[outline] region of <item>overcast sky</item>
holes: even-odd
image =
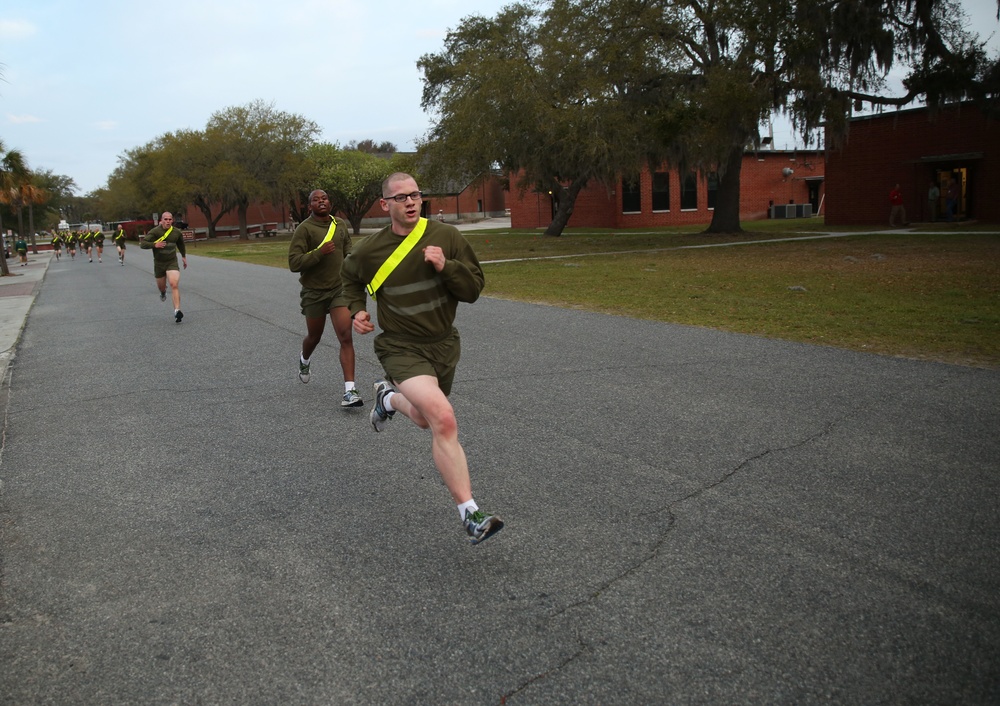
[[[277,110],[301,115],[321,125],[321,140],[343,144],[355,140],[392,141],[400,150],[410,150],[429,128],[429,116],[420,109],[422,82],[415,63],[421,55],[441,50],[446,32],[471,13],[492,16],[510,0],[368,0],[238,0],[4,0],[0,5],[0,61],[4,80],[0,84],[0,140],[23,153],[32,169],[45,169],[74,178],[81,195],[104,185],[123,151],[144,144],[165,133],[183,129],[203,129],[213,112],[259,99],[273,103]],[[973,26],[982,36],[1000,33],[995,0],[963,0]],[[775,143],[778,148],[794,148],[796,138],[780,123],[775,126]]]

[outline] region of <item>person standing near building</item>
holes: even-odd
[[[959,211],[958,206],[959,205],[960,191],[957,180],[952,177],[949,181],[946,192],[946,221],[953,222]]]
[[[18,235],[14,248],[18,255],[20,262],[20,266],[25,266],[28,264],[27,255],[28,246],[22,235]]]
[[[113,237],[113,241],[117,249],[121,266],[124,266],[124,261],[126,246],[126,234],[124,230],[123,225],[119,225],[117,231]]]
[[[374,332],[374,325],[366,308],[366,295],[370,293],[376,303],[380,333],[374,341],[374,349],[388,379],[376,382],[374,407],[369,418],[376,432],[381,432],[397,411],[431,434],[432,455],[438,471],[457,506],[459,515],[472,544],[480,543],[504,527],[503,519],[482,511],[473,498],[466,455],[460,443],[454,410],[448,398],[460,356],[460,338],[454,323],[458,302],[476,302],[486,282],[473,248],[454,226],[420,217],[422,195],[413,176],[396,172],[383,181],[381,207],[390,215],[390,225],[365,239],[344,261],[342,277],[355,332],[362,335]]]
[[[161,301],[166,300],[166,284],[170,284],[176,324],[181,322],[184,316],[180,308],[180,297],[179,286],[180,272],[177,262],[177,253],[180,252],[183,268],[187,269],[186,250],[182,232],[173,227],[173,215],[169,212],[163,212],[159,225],[151,229],[140,243],[141,249],[153,249],[154,263],[154,274]]]
[[[938,209],[940,201],[940,190],[936,182],[932,180],[928,190],[928,215],[930,222],[936,222],[938,213]]]
[[[300,308],[306,319],[307,333],[303,340],[300,354],[298,378],[305,384],[310,380],[311,358],[324,333],[327,315],[332,322],[339,344],[339,358],[344,380],[345,391],[341,403],[342,407],[360,407],[364,404],[354,385],[355,357],[351,319],[342,291],[341,270],[344,259],[351,251],[351,241],[346,224],[332,215],[329,197],[324,190],[313,190],[309,196],[310,216],[295,229],[289,245],[288,258],[289,270],[300,273]]]
[[[900,222],[900,226],[907,226],[905,208],[903,204],[903,197],[898,183],[890,190],[889,197],[891,207],[890,212],[889,223],[890,227],[896,227],[895,224],[896,217],[899,216]]]

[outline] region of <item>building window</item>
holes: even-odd
[[[681,210],[697,210],[698,206],[697,201],[697,180],[694,171],[689,171],[683,177],[681,183]]]
[[[719,179],[717,172],[712,172],[707,175],[707,208],[710,210],[715,209],[716,203]]]
[[[640,183],[638,179],[631,181],[623,178],[621,187],[622,199],[622,213],[637,213],[641,212],[641,194]]]
[[[670,193],[669,172],[654,172],[652,179],[652,209],[654,212],[659,211],[670,211]]]

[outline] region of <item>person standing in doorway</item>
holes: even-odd
[[[182,232],[173,227],[173,215],[169,212],[163,212],[159,225],[151,229],[140,243],[141,249],[153,249],[154,263],[154,274],[161,301],[166,300],[166,285],[170,283],[175,322],[180,324],[184,316],[180,308],[180,297],[179,286],[180,272],[177,261],[177,253],[180,253],[184,269],[187,269],[186,250]]]
[[[937,218],[940,199],[940,190],[936,182],[932,180],[928,190],[928,215],[930,222],[936,222]]]
[[[457,506],[462,523],[472,545],[480,543],[502,529],[504,520],[481,510],[473,498],[466,454],[460,443],[454,409],[448,398],[460,356],[460,337],[454,323],[458,302],[476,302],[485,284],[483,272],[471,246],[454,226],[420,217],[422,195],[413,176],[395,172],[382,183],[381,208],[390,215],[390,225],[365,239],[345,260],[342,273],[344,289],[356,333],[363,335],[374,331],[374,324],[366,308],[366,294],[371,294],[377,305],[377,319],[382,332],[374,340],[374,349],[388,378],[374,384],[375,400],[370,420],[376,432],[382,432],[397,411],[421,428],[430,430],[432,455],[438,471]]]
[[[339,358],[344,380],[345,391],[341,403],[342,407],[363,407],[363,401],[355,387],[355,357],[351,319],[342,291],[341,270],[344,259],[351,251],[351,241],[346,224],[332,215],[330,199],[324,190],[313,190],[309,196],[310,216],[297,226],[289,245],[288,260],[290,271],[300,273],[300,308],[306,319],[307,333],[302,342],[298,372],[299,379],[304,383],[309,382],[312,356],[324,333],[327,315],[332,322],[339,344]]]
[[[957,181],[952,177],[949,181],[946,192],[946,220],[952,223],[958,214],[958,208],[960,196],[960,189]]]

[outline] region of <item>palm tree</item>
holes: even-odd
[[[5,144],[0,139],[0,203],[11,203],[13,194],[16,193],[17,187],[24,183],[28,177],[28,170],[22,154],[16,150],[7,150]],[[0,272],[4,276],[9,276],[10,272],[6,260],[6,247],[0,259]],[[0,214],[0,233],[3,232],[2,214]]]
[[[29,230],[33,254],[38,254],[37,242],[33,216],[33,206],[43,204],[47,202],[49,198],[49,193],[40,187],[32,183],[24,182],[18,188],[18,207],[19,227],[21,222],[21,210],[24,206],[28,206],[29,216]]]

